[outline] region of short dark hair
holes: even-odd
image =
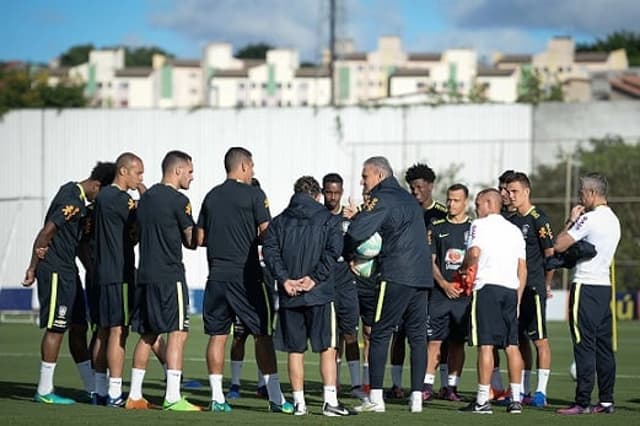
[[[515,173],[515,171],[511,169],[504,171],[498,178],[499,185],[500,184],[504,184],[506,183],[508,178]]]
[[[116,169],[120,169],[122,167],[126,167],[136,160],[142,162],[141,158],[135,154],[130,152],[125,152],[121,154],[120,154],[116,160]]]
[[[339,174],[335,173],[329,173],[324,176],[322,182],[322,187],[324,188],[329,184],[334,183],[338,184],[343,185],[343,180],[341,176]]]
[[[469,192],[468,187],[463,184],[459,183],[458,183],[451,185],[447,190],[447,192],[455,191],[459,191],[461,190],[464,192],[465,196],[465,198],[468,198],[469,194]]]
[[[429,183],[433,183],[436,179],[436,175],[433,170],[427,165],[423,163],[416,163],[408,169],[405,174],[405,181],[409,184],[413,181],[417,179],[422,179]]]
[[[317,196],[321,193],[321,189],[319,184],[315,178],[311,176],[303,176],[296,180],[294,187],[294,193],[304,193],[309,195],[315,198]]]
[[[251,159],[252,157],[251,152],[244,148],[240,147],[231,147],[226,153],[224,159],[224,164],[226,172],[228,173],[232,171],[238,167],[244,159]]]
[[[162,172],[164,176],[169,172],[171,168],[176,166],[179,162],[191,162],[192,160],[191,156],[182,151],[174,150],[167,153],[164,158],[161,164]]]
[[[521,183],[524,187],[529,188],[531,188],[531,184],[529,179],[527,175],[525,173],[521,172],[514,172],[508,176],[504,182],[508,184],[513,182],[517,182]]]
[[[102,187],[112,184],[115,178],[116,170],[116,164],[113,162],[97,162],[96,166],[93,168],[89,178],[89,180],[99,181]]]

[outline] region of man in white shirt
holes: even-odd
[[[523,362],[518,347],[518,307],[526,281],[527,274],[525,245],[520,230],[505,219],[500,213],[502,201],[500,194],[495,188],[482,190],[476,197],[476,213],[478,217],[471,225],[467,250],[459,272],[464,275],[471,274],[476,270],[471,308],[471,317],[470,344],[478,347],[478,391],[476,400],[460,410],[480,414],[493,414],[489,398],[490,382],[494,365],[493,354],[493,347],[504,347],[507,355],[512,396],[512,400],[507,409],[508,413],[517,414],[523,412],[520,400],[520,384]]]
[[[557,237],[554,248],[557,252],[563,252],[576,242],[582,240],[589,242],[595,246],[597,253],[595,257],[577,263],[571,286],[569,304],[570,326],[577,372],[577,381],[575,401],[570,407],[558,410],[558,414],[569,415],[596,413],[611,414],[614,410],[613,392],[615,380],[616,365],[612,347],[612,327],[610,267],[621,235],[620,223],[616,215],[607,204],[607,180],[603,175],[592,173],[581,178],[581,186],[579,191],[580,203],[573,208],[564,229]],[[599,393],[599,403],[591,408],[590,399],[597,374]]]

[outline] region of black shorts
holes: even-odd
[[[519,329],[520,337],[527,336],[531,341],[547,338],[546,317],[546,288],[543,294],[531,286],[526,286],[523,292],[520,304]]]
[[[131,312],[133,311],[135,294],[135,286],[125,282],[123,283],[114,283],[98,285],[98,326],[102,328],[107,328],[119,326],[128,327],[130,323]]]
[[[512,345],[518,345],[517,292],[516,290],[497,285],[487,284],[479,290],[473,292],[471,304],[469,342],[473,346],[491,345],[498,347],[506,347]]]
[[[249,288],[245,287],[244,283],[238,282],[208,280],[206,285],[203,306],[203,319],[205,333],[209,335],[224,335],[229,334],[231,326],[237,317],[245,326],[252,335],[271,335],[273,328],[273,313],[270,292],[264,283],[257,282]]]
[[[462,342],[466,341],[469,328],[469,319],[470,297],[464,297],[456,300],[446,299],[439,295],[431,298],[429,302],[429,314],[428,319],[429,323],[428,332],[428,341],[440,341],[449,340],[457,342]]]
[[[244,337],[250,334],[248,329],[240,319],[237,315],[232,325],[233,329],[233,333],[234,337]]]
[[[377,301],[377,297],[379,284],[376,279],[371,279],[356,277],[360,317],[363,325],[369,326],[373,325]]]
[[[159,334],[177,331],[189,331],[189,293],[185,281],[166,282],[140,283],[135,286],[135,305],[131,321],[134,331],[140,334]]]
[[[343,277],[338,277],[336,287],[335,306],[338,324],[338,328],[341,335],[357,335],[358,330],[359,314],[358,289],[354,274],[347,270]]]
[[[48,265],[40,263],[36,272],[38,295],[40,306],[40,327],[54,332],[64,332],[71,324],[86,325],[86,306],[81,283],[75,271],[54,271]]]
[[[307,349],[307,342],[311,341],[312,352],[321,352],[329,348],[336,348],[338,343],[338,331],[336,313],[333,302],[322,305],[306,306],[295,308],[280,308],[276,329],[276,338],[278,349],[290,353],[304,353]]]

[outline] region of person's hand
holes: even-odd
[[[301,279],[301,283],[300,287],[301,291],[303,291],[307,292],[314,288],[316,284],[315,281],[308,276],[306,276]]]
[[[343,212],[343,217],[347,219],[350,219],[357,214],[357,206],[353,200],[351,196],[349,196],[348,199],[348,205],[344,207]]]
[[[570,216],[570,220],[575,223],[585,211],[585,207],[583,205],[579,204],[572,208]]]
[[[147,188],[141,181],[137,186],[136,188],[139,194],[142,195],[147,189]]]
[[[546,286],[546,298],[549,299],[553,297],[553,294],[551,286],[549,285],[550,286]]]
[[[441,286],[443,290],[449,299],[455,299],[459,298],[461,293],[462,293],[462,290],[458,288],[452,283],[447,281],[443,286]]]
[[[283,284],[286,294],[292,297],[296,296],[298,294],[300,281],[298,280],[287,279]]]
[[[46,255],[48,251],[48,247],[37,247],[35,250],[36,255],[40,260],[44,260]]]
[[[25,274],[25,277],[22,283],[23,287],[29,287],[34,283],[35,279],[35,269],[31,268],[28,268]]]

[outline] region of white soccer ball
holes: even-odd
[[[366,259],[371,259],[375,257],[380,253],[382,246],[382,238],[378,232],[377,232],[368,239],[360,244],[356,249],[356,253],[359,258]]]
[[[356,258],[353,262],[352,271],[357,275],[364,278],[370,278],[375,272],[376,268],[376,264],[375,259],[366,259]]]
[[[573,381],[577,381],[577,369],[575,361],[573,361],[569,368],[569,374]]]

